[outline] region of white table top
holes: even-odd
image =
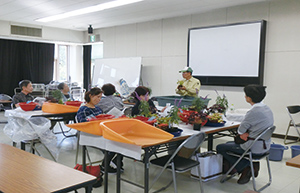
[[[101,136],[98,136],[82,132],[81,131],[80,138],[80,142],[79,140],[80,145],[92,146],[114,152],[120,153],[129,157],[131,157],[138,160],[141,160],[142,151],[142,147],[140,146],[129,144],[117,142],[109,140],[106,139]],[[202,131],[206,133],[212,133],[216,132],[220,130],[225,130],[228,128],[235,127],[239,125],[241,123],[237,122],[226,122],[225,126],[219,127],[211,127],[205,126],[201,128],[201,132]],[[193,126],[190,124],[186,125],[185,123],[181,123],[177,127],[183,130],[180,137],[190,136],[199,132],[200,131],[197,131],[193,130]]]

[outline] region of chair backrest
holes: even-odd
[[[294,114],[300,112],[300,106],[299,105],[296,105],[292,106],[287,106],[287,109],[290,114]]]
[[[170,160],[174,158],[175,156],[179,156],[187,158],[191,158],[196,152],[198,150],[205,139],[206,134],[204,132],[200,132],[200,133],[195,134],[186,139],[175,151],[171,157]]]
[[[291,122],[296,128],[297,123],[299,123],[300,121],[300,107],[299,105],[296,105],[292,106],[287,106],[287,108],[288,114],[291,120]]]
[[[252,147],[255,143],[257,141],[261,139],[266,140],[270,139],[272,135],[276,128],[276,126],[272,125],[274,126],[269,127],[258,135],[249,147],[244,151],[246,152],[252,148]]]
[[[5,94],[0,94],[0,100],[7,100],[11,101],[12,99],[9,95]]]
[[[132,111],[132,107],[125,107],[123,110],[123,114],[127,116],[131,116]]]
[[[82,101],[84,100],[84,96],[86,91],[85,89],[78,87],[80,88],[72,88],[70,91],[70,93],[74,100]]]

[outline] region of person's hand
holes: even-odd
[[[242,140],[247,141],[248,139],[249,133],[243,133],[245,134],[241,134],[240,137]]]
[[[186,87],[184,86],[182,86],[178,89],[181,90],[186,90]]]
[[[167,107],[166,105],[161,111],[162,112],[164,112]]]

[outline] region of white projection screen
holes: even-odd
[[[196,28],[189,29],[188,46],[188,64],[193,70],[193,76],[200,79],[202,85],[212,85],[235,86],[244,86],[250,84],[256,84],[263,85],[263,79],[264,55],[265,45],[266,21],[259,21],[226,25],[206,27]]]

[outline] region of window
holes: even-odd
[[[69,76],[69,46],[56,44],[55,47],[55,55],[54,74],[54,80],[61,81],[67,81]]]
[[[98,42],[100,43],[94,43],[92,44],[91,63],[91,77],[93,77],[93,72],[95,61],[95,59],[98,59],[103,58],[103,42]]]

